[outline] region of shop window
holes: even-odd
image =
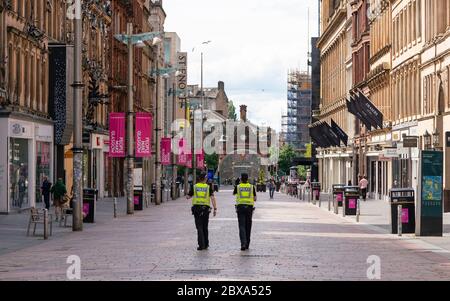
[[[10,204],[11,208],[16,209],[20,209],[26,207],[30,205],[28,194],[29,181],[28,164],[28,157],[29,151],[28,140],[15,138],[10,138],[9,159],[10,167],[9,165],[10,173]]]

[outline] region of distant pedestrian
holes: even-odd
[[[50,197],[51,183],[49,182],[47,177],[44,177],[43,180],[41,187],[41,191],[44,201],[45,207],[48,211],[50,208]]]
[[[208,228],[209,218],[211,210],[211,201],[213,206],[213,216],[216,216],[217,212],[217,207],[213,189],[212,185],[206,183],[207,179],[206,175],[207,174],[203,173],[199,175],[197,184],[193,186],[186,199],[192,199],[192,214],[194,215],[197,232],[198,247],[197,250],[205,250],[209,248],[209,237]]]
[[[24,175],[20,176],[18,183],[19,199],[19,211],[22,207],[22,205],[26,196],[27,188],[27,183],[24,176],[22,176]]]
[[[349,187],[352,186],[352,181],[350,180],[349,179],[348,184]]]
[[[255,187],[248,182],[248,174],[241,174],[241,183],[235,187],[233,193],[236,197],[236,210],[238,218],[239,232],[240,239],[241,243],[241,252],[249,249],[251,238],[252,218],[255,207],[254,206],[257,198],[256,193]]]
[[[367,176],[361,176],[359,177],[360,179],[359,186],[361,193],[361,195],[364,201],[366,201],[367,195],[368,181],[366,177]]]
[[[274,194],[276,187],[276,186],[275,182],[273,178],[272,177],[269,181],[268,186],[270,199],[273,199],[274,198]]]
[[[59,217],[62,213],[61,210],[66,202],[66,197],[67,191],[66,187],[61,178],[59,178],[56,184],[51,188],[50,192],[53,193],[53,203],[55,207],[55,211],[56,221],[60,220],[59,219]]]

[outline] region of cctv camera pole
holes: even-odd
[[[82,80],[82,27],[81,4],[81,0],[77,0],[75,3],[74,34],[74,80],[73,87],[74,95],[73,104],[74,108],[73,115],[74,121],[73,144],[73,215],[72,231],[83,231],[82,205],[83,198],[82,179],[82,162],[83,158],[82,137],[82,90],[84,86]]]
[[[127,190],[127,214],[131,215],[134,214],[134,204],[133,200],[134,192],[134,138],[133,121],[134,107],[133,98],[134,100],[133,91],[133,51],[132,37],[133,31],[133,26],[132,22],[127,24],[128,46],[128,100],[127,133]]]

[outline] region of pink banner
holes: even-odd
[[[178,145],[179,149],[178,160],[178,165],[185,166],[187,162],[187,156],[185,148],[186,148],[185,142],[184,138],[181,138],[179,141]]]
[[[192,168],[192,154],[187,154],[186,157],[186,161],[187,159],[186,163],[186,167],[191,168]]]
[[[204,151],[203,153],[203,150],[201,154],[197,154],[196,157],[196,162],[197,168],[201,169],[205,168],[204,159],[205,161]]]
[[[166,166],[171,164],[171,139],[169,138],[162,138],[161,141],[161,164],[164,166]]]
[[[151,157],[151,151],[152,129],[152,118],[151,114],[147,113],[136,113],[136,122],[135,135],[136,135],[135,139],[136,147],[135,156],[138,158]]]
[[[125,157],[125,113],[111,113],[109,119],[110,136],[109,151],[109,157],[118,158]]]

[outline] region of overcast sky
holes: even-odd
[[[188,83],[193,84],[200,84],[200,52],[204,51],[204,87],[216,87],[218,81],[224,81],[227,94],[237,107],[241,104],[248,105],[248,117],[253,122],[267,125],[279,131],[281,124],[281,113],[286,110],[287,86],[286,80],[288,68],[300,68],[306,71],[308,44],[308,6],[310,10],[310,27],[312,36],[317,36],[318,28],[318,0],[165,0],[163,3],[167,16],[164,30],[177,32],[181,39],[182,51],[188,51]],[[201,42],[212,40],[209,45],[201,47]]]

